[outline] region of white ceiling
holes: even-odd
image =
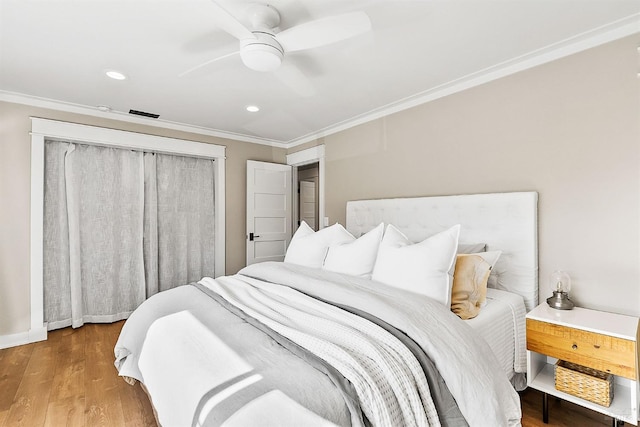
[[[366,12],[372,23],[372,31],[343,42],[287,55],[284,61],[304,72],[315,94],[301,96],[274,73],[252,71],[243,66],[238,56],[231,56],[179,78],[180,73],[217,56],[238,50],[237,40],[214,25],[211,0],[0,0],[0,98],[134,121],[150,121],[127,115],[130,108],[160,114],[155,123],[164,127],[184,128],[246,141],[291,146],[430,99],[614,39],[640,32],[640,0],[470,0],[466,1],[278,0],[269,1],[281,14],[280,30],[325,16],[359,10]],[[250,0],[218,0],[228,11],[243,20]],[[103,71],[116,68],[129,77],[123,81],[109,80]],[[254,114],[244,108],[253,103],[262,109]],[[113,108],[105,114],[95,107],[103,105]]]

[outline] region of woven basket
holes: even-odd
[[[555,366],[555,385],[556,389],[606,407],[609,407],[613,399],[613,375],[608,373],[565,361],[558,360]]]

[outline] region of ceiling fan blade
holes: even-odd
[[[213,19],[216,25],[231,35],[240,40],[255,38],[252,32],[235,17],[214,0],[212,2],[214,9]]]
[[[367,14],[361,11],[331,16],[304,23],[285,30],[276,35],[277,40],[283,47],[286,52],[291,52],[323,46],[356,36],[370,30],[371,26],[371,22]]]
[[[236,55],[240,53],[239,51],[235,51],[212,59],[191,68],[179,74],[179,77],[182,77],[193,72],[206,66],[212,63],[232,56]]]
[[[291,89],[297,94],[303,97],[310,97],[315,95],[316,91],[307,76],[297,67],[290,62],[285,61],[274,73],[276,77],[284,84]]]

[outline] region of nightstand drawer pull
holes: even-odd
[[[575,350],[578,348],[577,344],[574,343],[572,346],[572,349]]]
[[[600,345],[594,344],[594,348],[599,349],[600,347]]]

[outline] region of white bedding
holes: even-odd
[[[258,277],[266,282],[278,283],[295,288],[304,293],[315,294],[318,298],[371,313],[405,333],[423,348],[436,365],[469,425],[519,425],[521,416],[518,396],[503,373],[504,367],[494,357],[493,350],[452,313],[433,300],[365,279],[280,263],[262,263],[245,268],[241,273],[250,277]],[[117,365],[121,375],[130,375],[144,382],[161,419],[176,421],[192,419],[195,404],[199,409],[194,412],[206,418],[209,411],[206,396],[205,390],[212,384],[223,384],[225,372],[220,369],[217,347],[222,347],[216,337],[202,330],[197,320],[183,313],[169,314],[170,301],[162,293],[144,303],[147,309],[143,317],[154,316],[149,310],[158,314],[159,319],[151,323],[151,327],[137,326],[136,315],[129,319],[116,346]],[[231,375],[250,382],[252,375],[241,362]],[[493,299],[485,308],[503,303]],[[205,304],[201,295],[196,304]],[[200,365],[209,366],[201,372]],[[227,351],[228,355],[233,359],[232,351]],[[243,417],[244,408],[237,416]],[[180,333],[187,328],[190,333]],[[256,405],[246,405],[247,410]]]
[[[201,283],[246,313],[330,363],[353,384],[358,394],[363,412],[373,425],[440,426],[435,406],[431,398],[426,377],[414,355],[398,340],[382,328],[360,317],[289,288],[240,275],[217,278],[202,278]]]
[[[526,373],[525,306],[521,296],[510,292],[488,288],[487,293],[487,302],[478,316],[465,322],[475,329],[478,333],[490,346],[502,368],[517,389],[520,390],[526,388],[526,379],[521,375],[516,378],[516,374]]]
[[[248,266],[239,273],[251,276],[257,274],[263,280],[295,287],[303,292],[312,290],[317,297],[350,306],[371,313],[404,332],[424,349],[434,362],[454,396],[469,425],[519,425],[521,416],[519,397],[502,373],[488,344],[468,330],[455,314],[430,298],[368,280],[284,263],[264,263]],[[305,280],[298,280],[302,274]]]
[[[140,354],[139,366],[145,379],[145,386],[153,398],[153,405],[157,410],[160,423],[164,426],[190,425],[202,396],[210,390],[212,384],[220,384],[244,376],[243,380],[235,384],[245,385],[256,377],[250,375],[252,367],[224,343],[221,339],[211,332],[190,312],[185,310],[159,318],[151,326],[146,334],[145,343]],[[198,422],[202,424],[201,419],[205,419],[211,407],[205,407],[200,411]],[[176,395],[169,391],[179,390],[179,404],[176,405]],[[210,363],[211,355],[215,355],[217,363]],[[167,347],[166,343],[172,343],[171,347]],[[209,403],[214,403],[213,398]]]

